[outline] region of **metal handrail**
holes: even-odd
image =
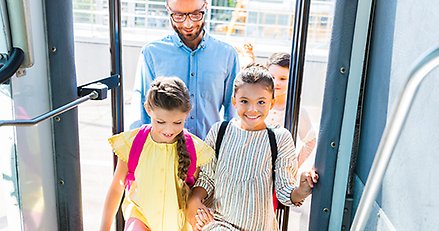
[[[95,99],[99,97],[99,96],[98,92],[94,91],[93,90],[90,94],[86,95],[56,109],[36,117],[32,119],[7,120],[0,120],[0,127],[3,126],[31,126],[48,119],[58,115],[73,108],[78,106],[80,104],[91,99]]]
[[[409,78],[403,91],[399,99],[396,109],[392,115],[389,124],[385,128],[384,133],[379,145],[378,150],[369,174],[354,220],[350,230],[353,231],[357,231],[364,230],[370,212],[381,185],[383,177],[387,168],[394,150],[395,145],[400,135],[401,130],[406,121],[407,115],[412,105],[414,97],[417,93],[419,85],[432,70],[439,66],[439,47],[429,52],[422,58],[418,61],[410,73]]]

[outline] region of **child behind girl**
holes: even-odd
[[[290,54],[286,53],[273,53],[268,60],[267,65],[268,70],[274,79],[275,89],[275,102],[273,108],[269,113],[266,119],[266,123],[273,126],[279,126],[284,127],[285,112],[287,97],[287,91],[289,79]],[[312,153],[316,144],[316,135],[312,125],[311,120],[306,109],[300,106],[298,129],[298,137],[302,144],[300,150],[297,151],[298,167],[302,165]]]
[[[220,150],[218,160],[212,162],[201,169],[200,176],[195,185],[189,203],[189,210],[198,210],[196,230],[278,230],[273,205],[273,184],[275,184],[276,193],[279,201],[286,206],[299,205],[309,195],[318,178],[316,171],[310,171],[302,174],[300,178],[300,185],[296,187],[297,158],[291,133],[284,128],[277,128],[273,129],[278,147],[278,153],[274,168],[275,172],[275,183],[272,178],[272,160],[267,127],[264,121],[273,105],[274,101],[274,86],[273,79],[267,69],[257,64],[253,64],[241,71],[236,78],[234,84],[234,94],[232,101],[239,117],[238,119],[233,119],[226,128]],[[221,123],[215,123],[206,137],[206,143],[214,148]],[[205,198],[209,197],[213,192],[213,201],[214,218],[210,214],[202,203]]]
[[[280,53],[273,53],[268,60],[266,65],[271,75],[273,76],[275,85],[275,102],[273,108],[265,120],[267,124],[275,126],[284,126],[285,112],[286,107],[288,83],[289,81],[290,54],[282,52]],[[298,174],[307,169],[314,164],[315,154],[314,150],[316,145],[316,134],[307,111],[303,106],[300,106],[298,128],[297,152],[298,166]],[[311,206],[311,197],[308,197],[300,208],[296,208],[290,209],[289,218],[289,227],[293,230],[308,230],[310,206]]]
[[[191,230],[184,215],[186,211],[187,199],[190,190],[185,181],[190,162],[189,153],[186,149],[183,131],[185,120],[191,108],[189,92],[183,82],[177,78],[158,78],[152,82],[144,107],[151,118],[151,129],[143,146],[137,167],[134,173],[135,179],[127,190],[122,206],[125,222],[125,230]],[[130,151],[134,138],[140,129],[129,131],[121,133],[110,138],[109,141],[118,159],[117,165],[112,183],[108,192],[104,208],[101,226],[101,230],[109,230],[118,209],[125,187],[124,183],[129,169],[127,163],[130,156]],[[191,135],[196,151],[196,167],[200,166],[209,162],[214,156],[214,151],[201,140],[195,136]]]

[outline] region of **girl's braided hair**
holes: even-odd
[[[147,95],[146,105],[152,110],[155,108],[165,109],[170,111],[174,110],[178,110],[185,113],[191,110],[190,94],[186,86],[183,81],[176,77],[158,77],[152,82]],[[186,141],[182,130],[177,136],[178,169],[178,176],[184,183],[186,178],[190,162],[189,154],[186,148]],[[189,188],[185,182],[182,191],[182,195],[184,203],[187,199],[189,194]]]

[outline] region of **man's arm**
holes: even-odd
[[[228,75],[224,84],[224,98],[223,102],[224,110],[224,120],[228,121],[232,119],[235,115],[235,110],[231,102],[231,101],[233,94],[233,86],[235,78],[240,69],[238,56],[235,50],[231,50],[231,57],[228,66]]]
[[[131,130],[132,129],[139,127],[143,124],[147,124],[150,123],[150,117],[148,116],[144,107],[145,99],[147,92],[150,87],[150,83],[154,80],[153,64],[152,61],[146,59],[145,50],[143,50],[139,56],[135,76],[135,80],[133,92],[131,102],[130,113],[125,113],[129,116],[127,120]]]

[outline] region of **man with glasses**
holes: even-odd
[[[239,68],[237,53],[233,47],[210,36],[204,29],[207,6],[206,0],[167,0],[166,6],[174,33],[167,36],[163,39],[146,44],[142,49],[137,68],[133,99],[134,110],[132,116],[137,116],[136,121],[130,125],[134,128],[151,122],[143,106],[146,94],[152,81],[157,77],[162,76],[166,77],[177,76],[185,82],[189,90],[193,107],[185,124],[190,132],[204,139],[211,126],[216,122],[222,120],[230,120],[234,115],[234,110],[231,104],[231,100],[234,79]]]

